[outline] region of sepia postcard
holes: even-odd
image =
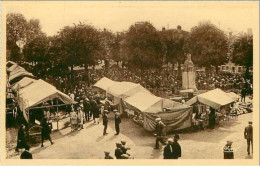
[[[0,131],[0,165],[83,165],[152,166],[200,165],[245,166],[259,165],[259,1],[73,1],[1,1],[1,50]]]

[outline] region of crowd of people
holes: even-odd
[[[102,115],[104,128],[103,135],[107,135],[108,115],[114,109],[115,119],[115,125],[116,135],[120,134],[120,128],[121,118],[119,112],[106,101],[105,104],[100,102],[107,97],[91,87],[91,86],[104,76],[116,81],[127,81],[137,83],[139,83],[156,95],[161,96],[162,93],[174,95],[178,94],[181,87],[181,81],[178,76],[178,72],[170,68],[164,68],[161,70],[149,69],[151,70],[130,69],[126,67],[120,67],[117,65],[113,65],[108,68],[104,67],[100,69],[90,69],[87,77],[84,70],[75,72],[73,79],[72,79],[70,74],[65,72],[60,75],[48,73],[41,74],[40,69],[35,75],[56,87],[63,92],[70,96],[70,98],[78,102],[77,104],[70,107],[68,111],[70,117],[71,131],[81,130],[86,122],[93,120],[95,124],[99,124],[99,119]],[[219,75],[213,74],[207,74],[204,72],[196,72],[196,85],[199,90],[209,90],[217,88],[220,88],[224,90],[233,89],[237,89],[241,94],[242,98],[244,98],[246,94],[252,94],[252,79],[246,79],[240,74],[233,74],[227,73]],[[159,149],[159,141],[165,145],[164,150],[164,159],[178,159],[181,155],[181,148],[177,141],[179,140],[178,134],[172,139],[168,139],[167,145],[163,131],[164,125],[160,119],[156,119],[157,123],[155,128],[156,134],[156,140],[155,149]],[[41,136],[42,140],[42,148],[45,139],[47,139],[53,144],[50,135],[51,131],[48,126],[48,116],[45,115],[41,124],[42,128],[43,128]],[[123,143],[116,143],[115,157],[118,159],[129,159],[130,157],[125,150],[125,147]],[[21,147],[28,151],[30,148],[22,138],[24,137],[22,131],[24,130],[24,126],[21,127],[18,133],[17,151]],[[211,128],[214,128],[215,122],[213,117],[209,120]],[[108,152],[105,152],[105,159],[112,159]],[[177,152],[173,152],[173,149],[177,150]]]

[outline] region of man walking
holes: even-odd
[[[249,156],[250,154],[250,143],[252,146],[252,154],[253,152],[253,130],[252,121],[249,121],[249,125],[246,127],[245,128],[244,133],[244,137],[247,141],[247,150]]]
[[[103,121],[104,129],[103,131],[103,135],[109,134],[105,131],[107,130],[108,120],[108,112],[109,114],[108,110],[104,110]]]
[[[48,126],[47,118],[44,117],[41,122],[40,126],[42,127],[41,134],[41,143],[42,141],[41,147],[45,147],[44,146],[43,144],[45,139],[48,139],[50,141],[51,145],[54,144],[52,140],[50,135],[51,131],[49,124]]]
[[[157,123],[155,128],[156,134],[156,142],[154,150],[155,149],[159,149],[159,143],[160,141],[163,145],[164,133],[164,129],[165,125],[164,124],[161,120],[161,118],[156,118],[155,120]]]
[[[172,151],[173,151],[172,155],[172,159],[179,159],[177,158],[181,157],[181,147],[178,142],[178,141],[180,138],[178,134],[175,134],[174,138],[174,142],[172,144]]]
[[[117,109],[114,110],[115,114],[115,126],[116,134],[114,135],[119,135],[120,129],[119,124],[120,126],[121,120],[121,118],[119,112],[118,113]]]

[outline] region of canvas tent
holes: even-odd
[[[18,89],[21,89],[31,84],[36,81],[38,80],[36,80],[31,78],[25,77],[18,82],[14,84],[11,88],[13,91],[18,91]]]
[[[117,83],[119,82],[117,82],[112,80],[105,77],[103,77],[103,78],[99,80],[99,81],[94,84],[94,86],[99,88],[105,91],[107,91],[108,87],[109,87]]]
[[[233,99],[234,101],[239,99],[240,97],[240,96],[233,92],[229,92],[227,93],[226,93],[229,97]]]
[[[77,103],[73,100],[67,95],[61,92],[55,88],[55,87],[40,79],[41,80],[38,80],[24,88],[19,91],[19,95],[18,102],[21,110],[23,111],[36,106],[49,100],[54,100],[52,99],[57,98],[60,100],[65,104],[72,104]]]
[[[160,97],[158,97],[150,93],[144,92],[137,92],[137,93],[125,99],[124,102],[125,102],[132,107],[142,112],[150,112],[157,113],[161,111],[162,111],[162,100],[164,100]]]
[[[220,109],[220,107],[224,106],[233,102],[234,100],[230,97],[223,91],[219,89],[216,89],[212,90],[202,94],[200,94],[194,97],[185,103],[188,105],[191,105],[197,103],[195,102],[199,102],[201,103],[209,106],[215,109]]]
[[[145,93],[150,93],[150,92],[139,84],[134,83],[130,82],[126,82],[125,81],[121,82],[118,82],[115,84],[107,88],[107,93],[115,97],[120,98],[125,98],[130,96],[140,91],[147,92]]]
[[[17,82],[21,80],[22,78],[27,77],[34,78],[33,74],[26,71],[22,72],[19,72],[9,76],[9,81],[10,85],[12,85]]]
[[[143,92],[139,92],[125,99],[124,101],[128,106],[130,108],[139,110],[143,115],[143,126],[146,130],[150,131],[154,131],[155,129],[156,124],[155,119],[159,116],[166,125],[166,129],[168,133],[168,131],[178,130],[186,128],[191,127],[191,107],[187,105],[183,104],[159,97],[153,95],[148,93]],[[164,111],[164,109],[168,109],[168,111]]]
[[[6,67],[7,69],[14,65],[18,65],[16,63],[12,61],[8,61],[7,63],[6,61]]]

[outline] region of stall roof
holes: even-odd
[[[200,94],[194,97],[185,103],[188,105],[191,105],[197,102],[200,102],[207,105],[212,107],[216,109],[218,109],[222,106],[232,103],[234,100],[228,96],[227,95],[225,92],[219,89],[216,89],[212,90],[202,94]]]
[[[234,100],[236,100],[240,98],[240,96],[233,92],[227,92],[229,93],[225,93]]]
[[[108,77],[104,77],[98,81],[94,84],[94,86],[99,88],[105,91],[107,91],[108,87],[109,87],[119,82],[115,81],[112,80],[107,78]]]
[[[38,80],[36,80],[31,78],[25,77],[23,79],[13,85],[11,89],[15,91],[19,90],[18,89],[18,88],[21,89],[31,84],[36,81]]]
[[[142,112],[146,112],[146,110],[154,111],[152,112],[155,113],[162,111],[162,98],[160,97],[158,97],[150,93],[144,92],[138,92],[133,95],[125,99],[124,101],[130,105],[134,107]]]
[[[24,88],[19,91],[19,106],[20,106],[22,110],[24,110],[42,103],[47,101],[56,98],[60,99],[64,104],[72,104],[77,103],[73,100],[67,95],[56,89],[55,87],[40,79],[40,80],[35,81],[35,82]]]
[[[145,92],[150,93],[150,92],[139,84],[134,83],[130,82],[126,82],[122,81],[124,82],[118,82],[115,84],[107,88],[107,93],[108,93],[116,97],[121,98],[125,98],[130,96],[140,91],[141,91]]]
[[[29,77],[33,77],[33,74],[25,71],[20,71],[22,72],[19,72],[15,74],[10,76],[9,79],[10,84],[12,81],[13,80],[19,77],[27,77],[25,76]]]

